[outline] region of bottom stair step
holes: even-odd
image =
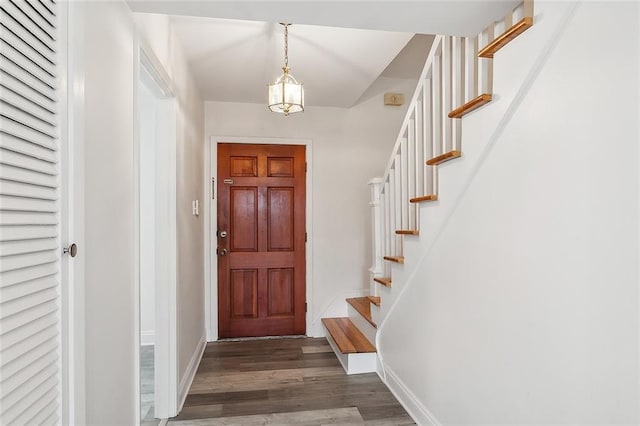
[[[376,352],[375,347],[371,344],[360,330],[353,324],[349,318],[345,317],[339,318],[323,318],[322,322],[333,339],[336,343],[341,353],[363,353]]]
[[[340,318],[323,318],[322,322],[327,331],[327,339],[347,374],[354,374],[375,372],[377,356],[375,348],[352,322],[349,318],[344,317]]]

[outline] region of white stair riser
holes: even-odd
[[[348,316],[351,321],[365,336],[370,343],[375,346],[375,341],[376,337],[377,329],[370,324],[354,307],[349,304],[348,309]]]
[[[337,345],[328,332],[327,331],[326,337],[336,356],[343,367],[347,375],[356,374],[369,373],[377,371],[377,353],[365,353],[345,354],[341,353],[337,346]]]
[[[373,321],[377,324],[381,324],[383,319],[383,316],[380,307],[373,304],[371,304],[371,312]]]

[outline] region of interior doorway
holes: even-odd
[[[137,245],[139,296],[138,319],[140,340],[139,363],[139,416],[141,424],[158,424],[160,420],[177,415],[177,394],[176,284],[177,244],[176,201],[176,101],[164,75],[142,49],[140,60],[140,76],[138,84],[138,169],[137,216],[138,241]]]

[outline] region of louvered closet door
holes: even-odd
[[[60,358],[59,193],[59,153],[57,102],[57,62],[56,3],[48,0],[0,0],[0,378],[0,425],[48,424],[60,422]]]

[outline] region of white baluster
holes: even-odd
[[[410,120],[408,128],[407,173],[408,180],[407,197],[405,207],[408,213],[407,228],[404,229],[416,229],[415,210],[409,202],[409,199],[416,196],[416,147],[417,143],[416,136],[416,126],[418,119],[417,108],[414,108],[413,117],[415,117]]]
[[[441,114],[443,134],[443,139],[442,152],[449,152],[452,148],[452,123],[447,114],[452,110],[451,99],[452,88],[451,61],[452,61],[451,42],[452,37],[446,35],[443,42],[442,71],[441,77],[443,90],[441,94],[442,96],[442,110]]]
[[[433,194],[433,184],[432,167],[426,165],[426,161],[433,157],[433,116],[432,107],[433,103],[432,98],[432,83],[431,78],[425,80],[423,103],[423,124],[423,152],[421,166],[423,168],[424,180],[423,192],[419,195],[429,195]],[[431,75],[431,70],[429,73],[429,78]]]
[[[398,163],[394,164],[394,168],[390,170],[389,179],[389,195],[390,199],[389,206],[389,226],[387,231],[390,241],[390,250],[386,255],[395,255],[397,251],[395,234],[396,218],[397,192],[396,183],[396,179],[395,166],[396,168]]]
[[[505,16],[502,22],[502,26],[503,28],[499,30],[497,29],[495,30],[497,35],[498,34],[505,32],[507,29],[511,28],[513,24],[513,20],[514,10],[510,10]]]
[[[402,201],[403,197],[402,190],[402,161],[400,152],[398,152],[395,157],[394,178],[394,182],[395,186],[394,191],[395,196],[394,199],[394,220],[392,226],[391,232],[395,242],[394,256],[402,256],[402,239],[394,232],[397,230],[402,228]]]
[[[389,174],[384,184],[384,228],[383,232],[384,238],[384,251],[383,256],[392,254],[392,247],[393,241],[391,231],[391,224],[392,200],[393,198],[391,192],[391,174]],[[389,277],[389,269],[387,264],[385,261],[385,276]]]
[[[431,86],[432,94],[432,107],[431,109],[433,117],[432,138],[431,137],[432,142],[431,157],[439,156],[442,152],[442,103],[442,99],[441,58],[437,53],[433,61]],[[441,45],[439,50],[441,51]]]
[[[425,126],[424,105],[424,86],[422,92],[422,96],[416,104],[415,116],[416,116],[414,131],[415,137],[414,164],[415,172],[415,188],[414,197],[424,195],[425,187],[424,183],[425,177],[424,168],[422,167],[424,155],[424,130]]]
[[[533,18],[534,16],[534,1],[532,0],[524,0],[522,8],[523,8],[523,17],[529,18]]]
[[[478,77],[478,83],[481,93],[492,94],[493,76],[493,62],[492,58],[479,58]],[[483,48],[494,40],[494,24],[491,24],[488,28],[478,35],[480,48]]]
[[[415,113],[415,124],[414,128],[415,142],[413,151],[414,177],[414,188],[413,197],[425,195],[424,183],[425,167],[424,169],[423,155],[424,144],[423,137],[424,134],[423,129],[425,125],[425,119],[423,111],[423,102],[421,98],[416,104]],[[412,211],[412,215],[414,219],[412,229],[419,230],[419,206],[417,203],[413,203],[410,207]],[[424,85],[422,91],[422,96],[424,99]]]
[[[512,12],[512,22],[518,22],[524,18],[525,7],[525,3],[523,2],[515,8]]]
[[[478,49],[477,38],[471,37],[464,38],[465,47],[464,81],[464,103],[468,102],[478,96],[478,86],[476,78],[478,67],[478,56],[477,58]]]
[[[377,287],[373,281],[373,277],[380,277],[384,273],[383,262],[384,231],[383,220],[383,196],[382,192],[383,186],[383,182],[382,178],[374,178],[369,181],[371,196],[370,205],[372,209],[372,266],[370,270],[371,274],[370,287],[370,295],[377,295]]]
[[[493,28],[495,32],[495,34],[500,34],[504,32],[508,27],[505,27],[506,22],[504,18],[502,19],[497,21],[493,23]]]
[[[409,204],[410,176],[409,137],[409,133],[412,126],[412,120],[410,120],[407,130],[406,137],[403,138],[401,145],[401,201],[400,199],[401,217],[400,226],[398,229],[409,229]]]
[[[464,75],[463,69],[464,45],[464,41],[459,37],[452,37],[452,85],[451,90],[452,108],[456,108],[463,105]],[[461,133],[462,123],[460,119],[448,119],[451,125],[452,133],[452,149],[459,150],[461,143]]]

